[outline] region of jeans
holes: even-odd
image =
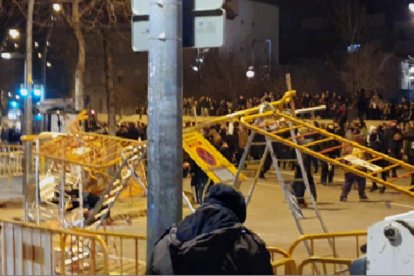
[[[295,196],[299,199],[303,199],[304,197],[306,186],[305,186],[300,167],[296,165],[295,177],[295,181],[293,187],[294,192]],[[313,177],[311,173],[307,173],[307,179],[308,177],[310,191],[316,202],[317,198],[317,194]]]
[[[354,182],[356,181],[358,186],[358,189],[359,197],[362,198],[366,197],[365,190],[366,183],[366,179],[356,175],[352,173],[345,173],[345,180],[344,184],[342,188],[342,192],[341,197],[347,197],[351,189]]]
[[[335,170],[335,167],[327,163],[322,161],[321,164],[321,178],[320,182],[323,184],[332,183],[333,181],[334,174]]]

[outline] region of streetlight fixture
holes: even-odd
[[[254,78],[255,74],[255,71],[254,66],[249,66],[247,71],[246,72],[246,77],[250,79],[253,78]]]
[[[54,3],[53,2],[52,7],[55,12],[60,12],[62,8],[62,5],[59,3]]]
[[[9,29],[8,33],[10,37],[14,40],[18,39],[20,37],[20,33],[19,30],[15,29]]]
[[[412,11],[414,14],[414,3],[409,3],[408,7],[411,13]]]
[[[4,59],[8,60],[12,58],[12,53],[8,52],[2,52],[1,54],[1,58]]]

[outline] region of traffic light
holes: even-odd
[[[15,109],[19,108],[19,106],[18,102],[13,100],[14,101],[10,101],[9,104],[9,105],[11,109]]]
[[[26,97],[31,93],[30,95],[34,98],[35,101],[42,100],[44,99],[44,89],[43,85],[38,84],[34,84],[32,90],[28,91],[30,90],[23,84],[21,84],[18,93],[21,97],[25,98]]]
[[[35,83],[33,91],[33,96],[36,97],[41,97],[43,93],[43,86],[39,85],[36,85]]]
[[[28,90],[27,88],[21,86],[19,90],[19,92],[20,96],[24,97],[28,96],[29,91]]]
[[[42,115],[39,113],[37,113],[34,118],[36,122],[37,121],[41,121],[42,119]]]

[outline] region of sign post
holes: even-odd
[[[183,26],[183,42],[182,46],[187,47],[204,48],[219,47],[224,44],[225,11],[221,8],[225,0],[182,0]],[[132,48],[134,52],[148,51],[148,45],[150,29],[149,24],[150,17],[149,10],[150,5],[148,1],[136,0],[132,0],[132,10],[133,14],[132,19]]]

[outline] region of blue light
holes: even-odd
[[[358,51],[361,47],[361,44],[352,44],[347,47],[347,52],[350,53],[354,53]]]
[[[35,88],[33,92],[34,96],[39,97],[42,95],[42,90],[38,88]]]
[[[38,114],[36,114],[34,118],[36,122],[37,121],[41,121],[42,120],[42,116],[39,112]]]
[[[20,94],[21,96],[26,97],[28,94],[28,90],[25,88],[20,88]]]
[[[19,106],[20,105],[16,102],[18,101],[10,101],[9,104],[10,108],[18,108]]]

